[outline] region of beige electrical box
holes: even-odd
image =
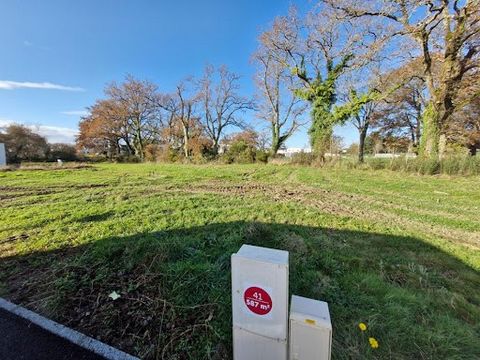
[[[279,250],[247,245],[243,245],[237,253],[231,256],[232,270],[233,356],[234,360],[287,360],[288,342],[288,252]]]
[[[289,356],[290,360],[330,360],[331,356],[332,330],[331,321],[327,302],[315,300],[294,295],[291,296],[290,319]]]

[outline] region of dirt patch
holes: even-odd
[[[92,165],[84,163],[76,163],[72,164],[66,163],[60,166],[56,163],[53,163],[49,164],[45,164],[25,165],[21,165],[20,167],[13,169],[19,171],[42,170],[46,170],[50,171],[55,170],[70,170],[89,169],[96,170]]]
[[[93,183],[91,184],[75,184],[64,186],[49,186],[48,188],[40,187],[36,188],[28,187],[13,187],[6,186],[0,187],[0,201],[6,204],[15,204],[15,200],[21,200],[22,198],[36,196],[42,196],[54,194],[59,194],[73,190],[84,190],[101,188],[105,188],[110,186],[110,184],[102,184],[104,183],[97,184]],[[28,205],[39,203],[45,200],[41,198],[39,199],[28,199]]]
[[[29,235],[25,233],[22,234],[8,237],[7,238],[0,240],[0,245],[3,244],[12,242],[25,240],[29,238]]]
[[[375,199],[367,195],[350,194],[300,185],[294,187],[254,183],[242,184],[228,184],[210,181],[211,182],[199,184],[193,187],[183,188],[175,188],[174,192],[211,193],[239,197],[248,197],[263,196],[270,200],[278,202],[294,202],[313,207],[325,213],[337,216],[343,216],[369,220],[374,223],[379,222],[394,227],[400,226],[408,230],[443,238],[452,243],[461,243],[468,247],[476,249],[480,248],[480,234],[457,229],[447,228],[443,226],[406,218],[389,211],[389,209],[409,210],[407,208],[393,205],[391,202]]]
[[[99,188],[103,188],[111,186],[110,184],[98,183],[97,184],[93,183],[94,184],[83,184],[73,185],[70,187],[68,188],[83,189],[90,189]]]
[[[31,187],[29,190],[17,189],[9,188],[7,193],[0,194],[0,201],[5,200],[18,199],[22,197],[32,196],[43,195],[47,195],[59,192],[51,189],[36,189],[32,190]]]

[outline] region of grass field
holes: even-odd
[[[82,169],[14,171],[0,173],[0,295],[145,359],[229,359],[231,350],[230,255],[244,243],[290,250],[290,292],[329,301],[334,326],[333,359],[480,359],[480,178],[417,176],[385,171],[338,170],[280,166],[253,165],[237,166],[133,165],[104,164]],[[368,342],[370,335],[379,341],[379,349],[371,349]],[[365,322],[369,329],[363,334],[358,328],[358,322]],[[108,295],[114,291],[122,297],[114,301]]]

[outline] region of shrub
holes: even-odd
[[[108,160],[105,155],[91,154],[83,154],[78,157],[82,160],[82,161],[90,163],[98,163],[105,162]]]
[[[155,162],[160,158],[162,150],[160,146],[156,144],[148,144],[145,148],[145,155],[144,157],[146,162]]]
[[[428,159],[420,157],[415,158],[401,157],[389,159],[373,158],[366,158],[363,164],[350,157],[344,157],[323,162],[318,164],[319,166],[326,167],[348,169],[375,170],[383,170],[400,171],[428,175],[444,174],[449,175],[480,175],[480,157],[464,155],[450,155],[440,160],[436,159]],[[315,158],[312,154],[304,154],[300,153],[294,155],[291,159],[291,164],[308,165],[317,165]]]
[[[480,157],[474,156],[462,155],[464,156],[451,156],[441,160],[440,163],[440,172],[451,175],[457,174],[464,175],[480,175]]]
[[[263,163],[267,163],[270,155],[270,153],[264,150],[257,150],[255,154],[255,161],[258,162]]]
[[[452,175],[462,173],[462,165],[463,159],[458,158],[460,157],[455,157],[449,156],[448,158],[442,159],[442,160],[439,164],[439,168],[441,173],[446,173],[444,174]]]
[[[417,163],[417,172],[421,174],[430,175],[438,174],[440,171],[440,164],[439,160],[435,159],[430,159],[418,158],[414,161]]]
[[[169,146],[159,146],[156,152],[155,160],[156,162],[171,163],[177,162],[181,160],[182,159],[182,155],[180,151]]]
[[[310,153],[300,152],[299,153],[293,154],[290,160],[291,164],[302,165],[312,165],[315,159],[314,153]]]
[[[138,156],[134,155],[119,155],[115,160],[116,162],[121,163],[138,163],[140,162],[140,158]]]
[[[227,163],[253,163],[255,160],[255,148],[247,143],[247,142],[243,140],[239,140],[231,144],[226,152],[223,157],[223,160]]]
[[[50,144],[49,149],[48,159],[51,161],[55,161],[59,159],[66,161],[74,161],[78,160],[76,149],[74,145],[61,143],[53,143],[55,144]]]
[[[406,163],[408,162],[408,158],[404,157],[397,157],[399,158],[395,158],[391,159],[389,166],[390,170],[396,171],[400,171],[405,170],[407,166]]]
[[[373,158],[366,161],[366,162],[372,170],[380,170],[384,169],[388,167],[388,161],[387,159]]]

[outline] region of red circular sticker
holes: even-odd
[[[272,307],[272,300],[270,296],[264,289],[257,287],[250,287],[245,290],[244,295],[244,299],[245,303],[249,310],[256,314],[261,315],[266,315],[271,311]]]

